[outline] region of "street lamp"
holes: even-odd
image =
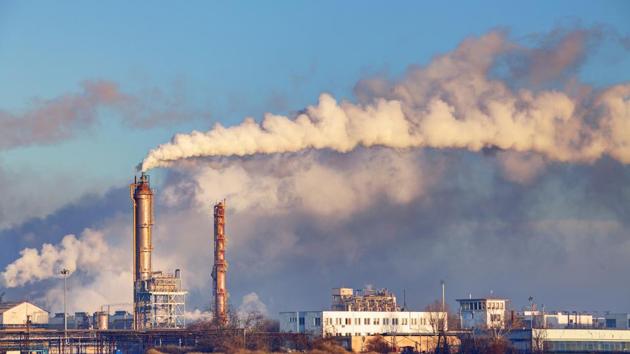
[[[62,275],[64,279],[64,287],[63,298],[64,320],[64,342],[68,343],[67,342],[67,307],[66,303],[67,281],[67,277],[70,273],[69,269],[63,268],[60,272]]]

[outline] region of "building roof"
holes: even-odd
[[[26,303],[39,309],[43,311],[45,311],[45,310],[38,306],[31,303],[32,302],[26,301],[19,301],[17,302],[4,302],[0,303],[0,314],[1,314],[9,310],[14,308],[19,305]]]
[[[506,298],[492,297],[483,297],[481,298],[469,298],[457,299],[455,300],[459,302],[466,301],[485,301],[489,300],[494,301],[508,301],[510,300]]]

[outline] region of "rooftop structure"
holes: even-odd
[[[400,308],[397,304],[395,295],[387,289],[380,289],[376,290],[372,289],[354,290],[351,288],[334,288],[332,291],[332,300],[331,311],[374,311],[391,312],[400,311]]]
[[[498,298],[469,298],[467,299],[457,299],[460,305],[459,310],[460,324],[462,329],[470,329],[505,328],[505,323],[508,299]]]

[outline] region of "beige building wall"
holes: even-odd
[[[404,347],[410,347],[419,352],[430,352],[434,351],[438,341],[438,337],[433,335],[403,335],[401,336],[382,336],[383,339],[391,346],[399,350]],[[367,343],[372,339],[379,336],[352,336],[350,339],[350,348],[352,352],[365,352]],[[455,336],[447,336],[448,343],[452,347],[459,347],[461,341]]]
[[[49,317],[48,312],[28,302],[24,302],[6,310],[0,314],[0,324],[4,326],[26,325],[28,316],[30,316],[31,324],[47,324]]]

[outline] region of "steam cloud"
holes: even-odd
[[[295,117],[266,114],[260,124],[248,117],[239,125],[227,127],[218,124],[210,131],[175,135],[171,141],[150,151],[138,168],[144,171],[168,165],[172,162],[187,158],[219,156],[241,156],[293,152],[309,149],[329,149],[344,153],[359,147],[384,146],[394,148],[453,148],[477,151],[487,147],[539,154],[550,160],[566,162],[590,162],[608,154],[624,164],[630,161],[630,84],[626,83],[595,91],[583,85],[565,83],[565,91],[550,88],[537,90],[510,86],[508,82],[526,81],[531,84],[557,86],[557,80],[564,80],[583,60],[590,45],[603,35],[598,31],[578,30],[569,32],[556,31],[543,38],[537,48],[525,48],[508,40],[505,33],[497,31],[462,42],[454,51],[436,58],[425,67],[413,68],[398,82],[375,79],[360,81],[356,88],[360,103],[339,102],[329,94],[322,94],[317,104],[309,107]],[[510,78],[499,78],[495,70],[504,63]]]
[[[60,270],[66,268],[72,273],[78,269],[88,272],[98,270],[100,265],[106,259],[109,249],[101,233],[87,228],[79,238],[71,234],[64,236],[59,245],[43,244],[41,250],[26,248],[20,252],[21,257],[5,267],[5,271],[0,274],[3,286],[10,288],[21,286],[33,282],[58,277]]]

